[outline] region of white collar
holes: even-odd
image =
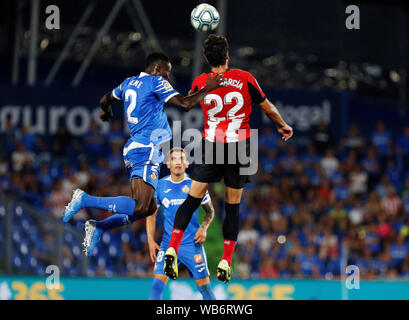
[[[148,76],[150,75],[144,72],[141,72],[139,76],[139,77]]]
[[[187,178],[186,172],[184,175],[184,178],[180,181],[177,182],[173,181],[171,175],[168,175],[170,176],[166,179],[168,180],[175,184],[178,184],[186,180]]]

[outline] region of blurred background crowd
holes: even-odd
[[[253,107],[252,128],[259,128],[258,171],[246,187],[241,207],[241,229],[233,262],[234,277],[243,279],[292,278],[335,279],[345,274],[345,265],[358,265],[361,279],[409,277],[409,122],[408,45],[409,4],[403,1],[357,0],[361,22],[360,29],[349,30],[345,26],[347,1],[258,0],[256,7],[247,1],[208,0],[220,10],[221,22],[216,32],[228,38],[231,67],[247,70],[256,77],[264,91],[294,129],[294,138],[283,144],[275,130],[261,115],[260,108]],[[127,136],[119,110],[110,128],[103,127],[98,119],[98,99],[126,78],[143,70],[146,56],[153,51],[162,51],[169,55],[173,64],[171,82],[181,94],[186,94],[194,77],[207,70],[201,55],[201,47],[206,35],[194,31],[189,22],[190,11],[201,1],[150,1],[128,0],[90,0],[77,2],[58,0],[0,0],[0,11],[8,13],[0,21],[0,162],[0,274],[16,275],[29,274],[44,275],[46,267],[52,264],[59,266],[62,276],[152,276],[153,266],[149,258],[144,220],[105,233],[93,256],[87,259],[82,252],[84,222],[88,219],[105,219],[110,213],[91,209],[81,211],[67,227],[59,222],[75,188],[81,188],[92,195],[105,196],[131,195],[130,185],[122,159],[122,149]],[[210,271],[213,277],[222,249],[221,221],[224,217],[224,185],[216,182],[209,190],[217,213],[205,243]],[[202,128],[200,108],[196,108],[185,114],[165,106],[170,120],[181,120],[183,128]],[[45,24],[48,5],[58,6],[61,17],[60,29],[48,29]],[[162,165],[161,176],[168,174],[166,167]],[[158,227],[157,240],[162,235]],[[188,276],[185,269],[180,275]]]
[[[339,277],[342,264],[359,266],[362,278],[387,277],[409,277],[409,125],[396,136],[379,121],[371,132],[361,132],[357,125],[352,124],[347,135],[337,142],[324,124],[318,125],[312,133],[310,143],[304,147],[282,142],[273,127],[267,127],[259,134],[259,171],[246,187],[240,213],[241,225],[233,270],[239,278],[276,278],[291,277],[332,279]],[[56,263],[56,235],[52,225],[44,223],[49,218],[60,220],[65,207],[70,200],[73,188],[81,188],[92,195],[107,196],[130,195],[130,189],[121,154],[122,147],[127,138],[117,120],[107,134],[100,132],[97,123],[93,123],[87,133],[80,137],[72,137],[61,124],[57,134],[47,139],[34,134],[25,128],[18,130],[11,128],[0,134],[0,191],[4,194],[23,200],[43,214],[44,218],[36,221],[20,207],[15,208],[17,219],[13,226],[13,266],[17,273],[43,273],[46,265]],[[88,274],[106,276],[118,275],[133,276],[151,276],[153,267],[148,254],[145,224],[143,219],[130,226],[105,233],[94,255],[89,259]],[[63,274],[80,275],[81,239],[65,231],[63,242]],[[90,209],[81,211],[71,223],[82,234],[85,219],[102,219],[109,216],[108,212]],[[224,188],[222,183],[216,183],[210,189],[218,220],[224,218]],[[161,176],[168,173],[163,165]],[[162,233],[159,227],[157,237]],[[216,245],[208,242],[206,246]]]

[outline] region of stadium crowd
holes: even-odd
[[[241,228],[233,267],[236,277],[245,278],[307,277],[331,279],[340,276],[341,265],[356,264],[360,269],[361,278],[388,277],[409,277],[409,126],[397,135],[392,134],[380,121],[371,133],[361,133],[357,125],[352,124],[347,135],[339,141],[335,140],[324,124],[320,124],[312,134],[308,146],[297,146],[292,143],[282,143],[273,128],[264,128],[259,139],[259,171],[247,186],[241,208]],[[70,201],[72,190],[78,187],[92,194],[102,196],[130,195],[131,190],[122,162],[122,147],[127,138],[119,122],[114,122],[110,131],[102,135],[96,122],[92,124],[88,132],[82,137],[72,137],[62,125],[48,141],[24,128],[18,132],[8,121],[5,132],[0,133],[0,191],[29,203],[49,218],[60,220],[66,204]],[[128,227],[105,233],[95,255],[90,258],[89,275],[104,275],[151,276],[153,267],[149,258],[145,228],[143,219]],[[16,270],[25,264],[14,260],[28,251],[37,261],[36,268],[30,268],[30,260],[25,272],[35,272],[53,261],[55,254],[55,233],[39,225],[40,238],[27,242],[25,251],[16,244],[13,265]],[[64,274],[79,275],[78,257],[81,253],[80,242],[67,232],[64,236]],[[82,233],[84,220],[91,218],[102,219],[110,214],[97,210],[83,210],[71,223]],[[218,216],[223,218],[223,184],[213,184],[210,190]]]

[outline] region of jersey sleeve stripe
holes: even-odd
[[[112,92],[113,97],[118,100],[121,100],[121,98],[117,97],[116,93],[115,95],[115,90],[117,89],[113,89]]]
[[[169,95],[164,101],[165,101],[165,103],[168,101],[174,96],[180,93],[176,92],[173,92],[175,93]]]

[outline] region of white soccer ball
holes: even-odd
[[[204,32],[211,31],[215,30],[219,24],[220,18],[218,11],[211,5],[204,3],[197,5],[192,11],[191,14],[191,23],[194,28],[198,31]]]

